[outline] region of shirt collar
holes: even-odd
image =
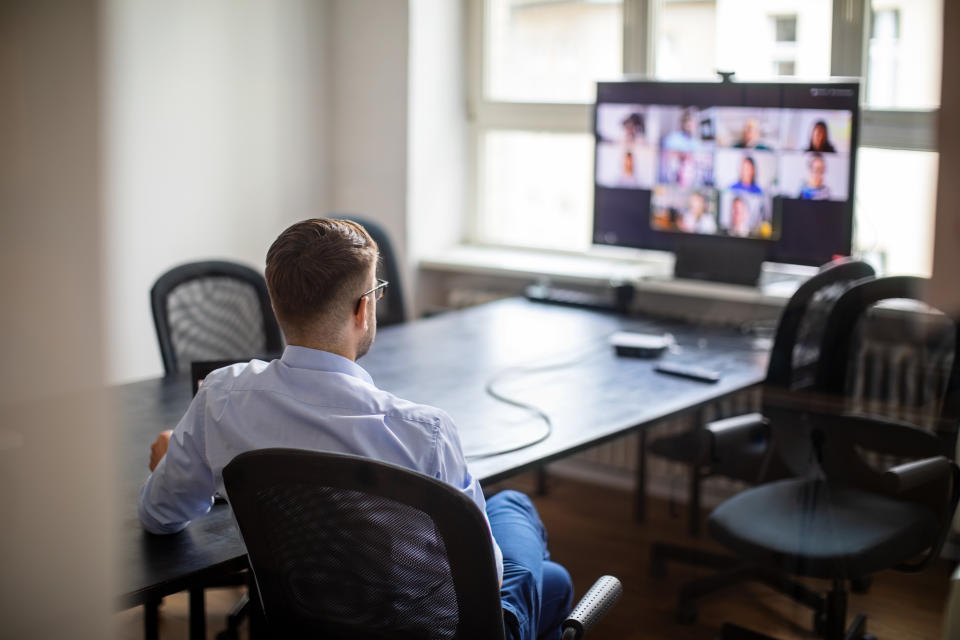
[[[287,345],[280,360],[286,365],[291,367],[346,374],[360,379],[372,385],[373,381],[369,373],[356,363],[342,356],[333,353],[301,346]]]

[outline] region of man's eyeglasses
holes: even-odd
[[[375,299],[378,300],[382,299],[386,292],[386,289],[389,284],[387,280],[377,279],[377,285],[365,292],[359,297],[355,306],[355,313],[359,312],[360,303],[365,296],[376,293]]]

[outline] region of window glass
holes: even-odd
[[[714,78],[717,70],[734,71],[737,79],[766,79],[777,76],[796,76],[812,79],[830,77],[832,0],[725,0],[703,1],[659,0],[657,4],[655,71],[657,78]]]
[[[931,270],[938,162],[938,154],[934,152],[906,151],[863,147],[858,151],[855,210],[855,244],[858,251],[889,274],[905,274],[930,275]]]
[[[775,24],[775,38],[776,42],[788,42],[795,43],[797,40],[796,32],[797,18],[795,14],[788,16],[779,16],[774,18]]]
[[[482,184],[478,236],[481,241],[497,244],[576,250],[588,248],[592,206],[592,138],[584,135],[522,132],[518,131],[490,131],[483,138]],[[929,275],[931,269],[938,154],[931,152],[862,148],[858,151],[855,208],[856,221],[854,249],[887,273]]]
[[[599,79],[615,79],[622,74],[622,8],[620,0],[546,2],[539,0],[488,0],[486,4],[485,95],[489,100],[532,102],[592,102],[595,98],[595,82]]]
[[[653,36],[655,75],[662,79],[714,78],[717,69],[735,71],[739,80],[767,80],[790,76],[810,80],[829,77],[833,0],[651,0],[654,4]],[[577,250],[588,248],[591,236],[594,142],[592,135],[507,129],[504,122],[481,122],[477,130],[477,208],[472,238],[484,243]],[[485,0],[484,95],[492,100],[534,102],[593,102],[595,80],[616,78],[621,74],[623,13],[620,0]],[[938,154],[931,152],[862,148],[857,151],[854,249],[875,261],[888,273],[930,274]],[[930,108],[939,105],[943,0],[870,0],[864,15],[866,57],[862,97],[873,108]]]
[[[872,0],[871,5],[868,47],[867,81],[865,103],[874,108],[928,108],[938,106],[940,101],[942,42],[942,0]]]
[[[775,62],[775,75],[782,76],[792,76],[796,75],[796,63],[792,60],[779,60]]]
[[[578,250],[589,247],[592,200],[593,139],[590,135],[491,130],[482,136],[481,169],[479,195],[478,236],[480,241],[500,244]]]

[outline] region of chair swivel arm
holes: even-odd
[[[749,446],[758,436],[766,435],[768,428],[768,420],[758,412],[712,421],[706,425],[705,430],[708,435],[709,441],[707,454],[710,461],[718,461],[735,456]]]
[[[621,596],[623,590],[621,582],[615,576],[605,575],[598,579],[576,605],[562,625],[563,632],[562,640],[578,640],[598,621],[602,618]]]
[[[923,486],[929,483],[949,479],[953,463],[944,456],[937,456],[905,463],[889,469],[883,474],[883,480],[888,490],[894,494],[901,494]]]
[[[950,477],[950,496],[945,509],[940,534],[924,557],[914,563],[904,563],[895,568],[904,571],[916,572],[922,570],[940,555],[941,550],[951,529],[951,524],[960,499],[960,468],[952,461],[942,456],[938,456],[903,464],[892,468],[884,473],[884,478],[895,492],[899,493],[923,486],[934,481]]]

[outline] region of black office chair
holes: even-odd
[[[749,489],[720,504],[707,521],[711,535],[739,557],[745,571],[752,567],[777,588],[814,610],[814,630],[827,640],[871,638],[861,614],[846,628],[847,583],[893,567],[905,571],[919,571],[939,555],[960,496],[960,469],[953,462],[960,408],[960,323],[930,311],[907,311],[874,306],[887,299],[922,299],[924,279],[899,277],[863,281],[845,292],[834,305],[824,329],[814,383],[816,392],[786,401],[794,415],[795,433],[805,438],[815,466],[811,473]],[[924,384],[897,398],[909,406],[894,409],[902,417],[917,417],[933,406],[938,418],[929,430],[902,419],[847,411],[850,407],[881,406],[858,398],[849,391],[864,375],[857,371],[865,341],[878,334],[893,335],[901,345],[913,345]],[[714,454],[722,458],[729,443],[745,437],[744,428],[712,429]],[[832,588],[825,597],[780,577],[786,574],[830,580]],[[730,623],[723,628],[724,639],[763,637]],[[783,428],[772,434],[775,446],[793,448],[796,440]],[[907,462],[888,468],[879,458],[892,456]]]
[[[150,292],[152,312],[166,376],[190,371],[193,364],[280,355],[283,345],[283,339],[271,307],[264,277],[260,272],[241,264],[224,261],[203,261],[184,264],[171,269],[158,278]],[[236,637],[237,630],[248,609],[248,599],[245,594],[228,617],[225,638]],[[210,582],[207,587],[239,586],[247,582],[243,573]],[[203,608],[198,603],[198,611],[191,611],[192,624],[202,624]],[[202,603],[202,587],[191,589],[191,602]]]
[[[462,492],[436,479],[394,465],[350,455],[290,449],[263,449],[240,454],[222,471],[228,497],[246,545],[269,632],[276,638],[328,637],[333,638],[426,638],[495,639],[505,637],[493,547],[483,513]],[[564,626],[566,639],[579,637],[619,597],[620,585],[616,578],[604,577],[578,606]]]
[[[794,293],[781,313],[776,332],[764,385],[764,389],[799,389],[812,385],[821,334],[829,308],[842,292],[854,282],[875,276],[873,268],[861,261],[843,259],[825,264],[819,272],[801,285]],[[703,424],[697,424],[691,430],[658,438],[649,445],[649,453],[689,466],[691,477],[688,505],[689,530],[692,535],[699,535],[700,511],[700,484],[709,477],[724,477],[752,484],[785,476],[787,472],[780,460],[770,455],[767,442],[761,429],[753,439],[743,443],[743,450],[726,460],[711,460],[707,454],[708,440]],[[776,407],[764,406],[762,415],[755,413],[726,419],[737,422],[760,423],[773,417],[769,413],[776,413]]]
[[[378,268],[378,277],[390,282],[388,294],[377,304],[377,321],[379,326],[387,326],[407,321],[407,315],[402,278],[394,248],[385,229],[377,223],[369,219],[351,214],[335,214],[333,218],[350,220],[363,226],[378,245],[381,259]]]
[[[762,391],[761,412],[717,420],[667,442],[678,457],[682,453],[690,458],[694,473],[700,477],[723,476],[754,484],[767,482],[803,474],[810,466],[809,447],[802,435],[793,434],[797,420],[793,413],[783,407],[783,396],[813,388],[823,334],[829,313],[840,297],[856,283],[874,278],[874,269],[862,262],[846,259],[829,263],[799,287],[781,313]],[[656,576],[665,576],[667,560],[716,569],[716,573],[687,582],[679,588],[676,615],[680,623],[692,623],[697,616],[696,599],[742,581],[763,580],[777,588],[803,590],[802,586],[791,583],[782,576],[758,567],[745,568],[738,559],[672,543],[656,542],[651,547],[651,572]],[[725,441],[728,449],[725,456],[716,456],[711,449],[713,432],[739,433],[739,439]],[[791,441],[796,449],[784,451],[787,447],[771,447],[770,431],[785,432],[781,442]],[[699,519],[699,512],[693,512],[690,517]]]
[[[158,278],[150,293],[153,316],[166,375],[189,371],[192,361],[213,361],[278,355],[283,347],[283,340],[271,307],[263,274],[249,267],[228,261],[204,261],[184,264],[171,269]]]

